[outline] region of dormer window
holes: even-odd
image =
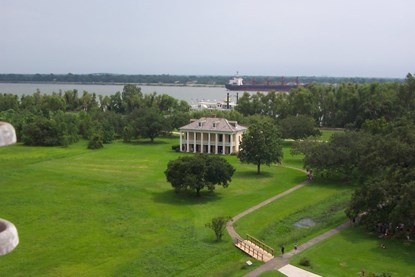
[[[213,122],[213,128],[216,128],[216,124],[217,123]]]

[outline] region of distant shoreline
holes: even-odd
[[[102,86],[111,85],[120,85],[122,86],[127,84],[131,84],[139,86],[145,86],[178,87],[208,87],[217,88],[224,87],[224,85],[202,84],[186,84],[164,83],[145,83],[123,82],[51,82],[43,81],[39,82],[33,81],[0,81],[1,84],[53,84],[60,85],[58,84],[69,85],[73,85],[71,84],[80,85],[104,85]]]

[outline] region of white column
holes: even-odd
[[[200,142],[201,148],[200,153],[203,153],[203,138],[204,134],[205,133],[201,132],[201,144]]]
[[[210,155],[211,151],[211,139],[210,134],[211,134],[209,131],[208,136],[208,152]]]
[[[215,137],[215,154],[218,154],[218,135],[216,132]]]
[[[189,146],[190,148],[189,141],[189,133],[190,132],[186,131],[187,146],[186,152],[189,152]]]
[[[233,153],[233,144],[234,136],[232,133],[230,136],[230,154]]]
[[[222,137],[222,154],[225,154],[225,148],[226,138],[225,140],[226,134],[223,134]]]
[[[194,151],[192,152],[196,153],[196,132],[194,132]]]
[[[179,147],[181,153],[182,151],[182,132],[180,129],[180,149]]]

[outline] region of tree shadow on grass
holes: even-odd
[[[339,233],[340,236],[344,238],[344,240],[349,242],[354,245],[365,244],[369,244],[366,242],[373,242],[372,246],[370,246],[369,252],[374,253],[373,257],[383,256],[390,260],[398,259],[412,266],[414,265],[413,260],[413,253],[415,253],[415,242],[402,239],[392,238],[380,238],[378,234],[374,231],[370,232],[362,225],[356,224],[358,225],[353,225],[346,230]],[[385,248],[380,247],[384,243]]]
[[[223,198],[222,194],[217,192],[203,191],[200,192],[200,196],[196,196],[196,192],[190,191],[185,191],[176,193],[174,190],[168,190],[166,191],[153,193],[153,200],[158,203],[161,203],[175,205],[198,205],[216,201],[220,200]]]
[[[262,172],[259,174],[258,175],[256,171],[249,170],[245,170],[247,171],[237,171],[234,176],[234,177],[241,178],[258,179],[262,179],[269,178],[273,177],[274,173],[268,172],[266,171]]]
[[[312,181],[308,184],[318,187],[335,187],[340,189],[355,188],[357,185],[357,183],[344,182],[338,179],[334,179],[319,177],[321,176],[316,176],[313,181]]]
[[[152,142],[149,140],[136,140],[132,141],[125,144],[136,145],[158,145],[167,144],[169,143],[165,141],[155,140]]]

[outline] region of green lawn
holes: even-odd
[[[171,145],[177,143],[177,139],[160,139],[153,145],[147,143],[127,144],[116,142],[101,150],[93,151],[86,149],[86,142],[81,142],[68,148],[27,147],[19,145],[0,148],[0,216],[13,222],[19,230],[20,243],[16,250],[0,259],[0,276],[171,276],[175,275],[188,276],[218,276],[243,275],[248,271],[243,267],[247,257],[232,245],[230,238],[226,235],[222,243],[214,243],[214,233],[203,226],[214,216],[233,216],[255,204],[289,188],[303,179],[303,173],[290,169],[264,166],[262,176],[256,176],[256,167],[252,165],[241,165],[235,156],[226,157],[238,169],[228,189],[218,187],[214,193],[205,192],[200,199],[192,195],[176,195],[166,181],[163,173],[169,160],[177,158],[180,154],[171,151]]]
[[[311,262],[311,267],[302,267],[307,270],[323,276],[361,276],[358,274],[363,269],[368,277],[368,273],[390,273],[394,276],[415,276],[415,243],[413,242],[394,240],[382,240],[377,238],[374,234],[366,233],[363,228],[353,227],[341,232],[328,239],[317,244],[313,247],[293,257],[289,262],[296,266],[300,266],[298,263],[303,256],[309,258]],[[385,250],[380,247],[381,243],[386,245]]]
[[[177,139],[158,139],[156,144],[142,142],[131,144],[116,142],[100,150],[87,150],[85,141],[66,148],[52,147],[27,147],[20,145],[0,148],[0,217],[12,221],[19,230],[20,245],[10,254],[0,257],[0,276],[242,276],[262,263],[253,260],[234,247],[227,233],[221,243],[214,243],[214,233],[203,226],[213,218],[217,216],[233,216],[254,205],[303,181],[306,174],[297,170],[280,166],[262,167],[260,176],[256,175],[256,165],[241,165],[235,156],[226,157],[237,169],[229,188],[218,187],[214,193],[204,192],[199,199],[192,194],[175,194],[165,179],[164,172],[168,161],[183,155],[171,151],[171,145],[177,144]],[[344,213],[334,207],[350,194],[351,188],[334,185],[317,179],[315,182],[243,218],[235,224],[241,234],[248,233],[264,240],[272,246],[284,241],[288,252],[295,240],[303,242],[344,220]],[[333,262],[326,263],[317,245],[309,250],[314,270],[326,276],[338,276]],[[363,245],[354,244],[350,253],[362,252],[367,260],[379,260],[385,252],[364,250],[374,237],[354,235]],[[394,251],[396,269],[406,267],[415,271],[408,261],[415,256],[413,245],[401,253]],[[310,217],[319,222],[317,227],[295,230],[292,224],[304,217]],[[284,165],[302,168],[301,156],[290,156],[286,147]],[[318,245],[326,245],[322,252],[340,251],[336,245],[342,242],[330,239]],[[246,268],[245,263],[248,259],[253,261],[253,265]],[[330,254],[334,260],[336,255]]]
[[[337,129],[330,130],[324,129],[326,130],[320,130],[322,134],[321,135],[319,138],[319,139],[327,141],[330,139],[333,134],[335,134],[340,133],[345,131],[341,130],[335,130]]]

